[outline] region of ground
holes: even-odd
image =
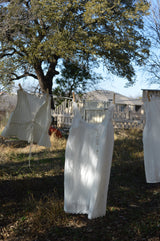
[[[52,147],[48,149],[34,145],[32,148],[31,167],[28,166],[29,147],[25,142],[21,143],[14,140],[6,141],[1,139],[0,148],[0,241],[4,240],[11,241],[22,240],[29,241],[50,241],[48,240],[63,241],[81,240],[88,241],[92,240],[105,241],[139,241],[145,240],[150,241],[156,241],[160,240],[160,184],[147,184],[145,178],[143,155],[142,135],[142,131],[138,130],[126,131],[123,130],[119,131],[115,131],[115,136],[114,149],[110,180],[107,205],[106,210],[106,215],[97,219],[89,220],[86,215],[78,215],[66,214],[63,209],[64,175],[64,169],[66,137],[59,139],[55,137],[51,136]]]

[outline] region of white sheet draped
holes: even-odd
[[[107,196],[112,158],[114,141],[114,132],[112,122],[113,113],[114,105],[109,108],[106,112],[106,116],[102,123],[98,124],[91,124],[87,123],[82,119],[78,109],[76,103],[72,103],[74,104],[75,116],[72,124],[67,142],[66,148],[65,159],[64,182],[64,210],[69,213],[81,213],[88,214],[88,218],[90,219],[105,215],[106,212]]]
[[[39,145],[45,146],[46,147],[50,147],[50,139],[48,134],[48,130],[51,122],[51,108],[50,106],[51,100],[49,95],[45,95],[41,97],[38,97],[34,95],[30,94],[23,90],[18,90],[17,93],[18,98],[17,99],[17,104],[15,109],[12,113],[8,122],[2,133],[2,136],[7,137],[15,136],[21,140],[25,140],[29,142],[30,143],[36,143]]]
[[[160,101],[159,97],[153,97],[152,96],[151,101],[145,101],[144,105],[146,116],[146,123],[143,132],[143,138],[144,158],[144,164],[145,168],[146,182],[149,183],[155,183],[160,182]]]

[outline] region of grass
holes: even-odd
[[[47,149],[33,145],[32,149],[31,170],[28,166],[28,155],[30,147],[26,144],[15,146],[1,144],[0,151],[0,240],[14,241],[18,240],[45,241],[50,240],[73,241],[71,240],[125,241],[139,240],[156,241],[160,240],[160,184],[147,184],[145,180],[142,138],[142,131],[134,130],[130,131],[116,131],[115,138],[113,158],[107,203],[106,216],[92,220],[88,220],[86,215],[78,215],[66,214],[63,210],[63,205],[64,159],[66,138],[58,139],[51,137],[52,147]]]

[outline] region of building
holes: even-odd
[[[142,99],[137,99],[129,98],[120,94],[105,90],[99,90],[95,91],[84,93],[82,97],[76,96],[76,101],[78,104],[80,112],[82,117],[86,122],[93,123],[98,123],[102,122],[105,116],[105,112],[108,107],[113,103],[115,103],[115,107],[113,119],[114,125],[115,127],[120,128],[125,125],[125,128],[129,128],[129,126],[133,126],[132,127],[144,124],[144,112]],[[53,116],[56,118],[58,127],[69,125],[70,127],[72,120],[73,116],[72,107],[72,102],[66,99],[61,105],[57,107],[53,113]]]
[[[160,97],[160,90],[156,89],[142,89],[143,93],[142,92],[143,101],[147,100],[148,99],[152,98],[152,96],[156,96]]]

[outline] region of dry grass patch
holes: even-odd
[[[98,240],[105,241],[129,241],[146,241],[159,239],[160,221],[160,184],[147,184],[145,180],[142,138],[142,131],[135,130],[129,131],[124,130],[122,131],[115,131],[115,138],[113,158],[109,188],[106,217],[88,220],[86,215],[78,215],[66,214],[63,209],[64,191],[64,167],[66,138],[58,139],[54,136],[51,136],[52,148],[44,148],[33,145],[32,150],[31,168],[28,168],[29,145],[16,147],[3,145],[0,146],[0,224],[1,231],[0,234],[0,240],[13,241],[37,241],[50,241],[54,240],[59,241],[74,241],[78,240],[83,241],[94,241]]]

